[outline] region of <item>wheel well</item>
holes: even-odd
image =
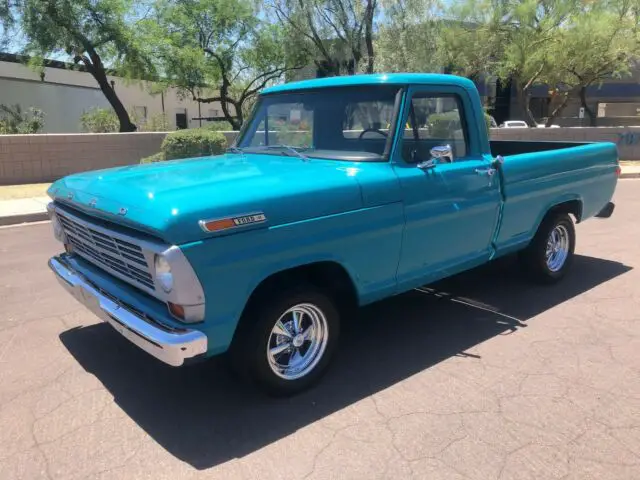
[[[303,283],[310,284],[324,291],[335,300],[338,308],[342,311],[357,308],[359,302],[356,288],[350,276],[344,267],[335,262],[323,261],[292,268],[275,273],[266,278],[254,289],[247,302],[244,311],[258,304],[270,296],[275,291],[279,291],[290,286]]]
[[[571,214],[575,219],[576,224],[581,222],[582,216],[583,205],[581,200],[570,200],[556,205],[550,209],[547,215],[561,213]]]

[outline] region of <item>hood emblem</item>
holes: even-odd
[[[72,192],[70,192],[67,194],[67,198],[70,200],[74,198],[72,197],[74,196]]]
[[[95,207],[96,203],[97,203],[97,199],[95,198],[94,198],[90,200],[89,205],[91,207]]]
[[[123,216],[127,214],[127,209],[123,207],[121,207],[118,212],[118,215],[122,215]]]
[[[241,215],[237,216],[206,220],[200,220],[199,223],[200,227],[206,232],[214,232],[231,229],[257,224],[263,223],[267,221],[266,215],[262,212],[256,212],[254,213]]]

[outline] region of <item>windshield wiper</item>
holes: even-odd
[[[241,148],[233,146],[229,147],[226,150],[227,153],[236,153],[240,154],[244,153],[244,150]]]
[[[308,162],[308,157],[301,152],[300,149],[306,150],[308,147],[296,147],[284,144],[276,144],[272,145],[265,145],[258,148],[270,150],[279,149],[283,149]]]

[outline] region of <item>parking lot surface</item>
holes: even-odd
[[[347,326],[337,358],[319,386],[295,398],[280,400],[268,399],[237,381],[219,360],[181,369],[165,366],[127,342],[108,325],[100,323],[60,288],[46,266],[47,259],[60,250],[47,224],[0,228],[0,479],[299,479],[502,479],[640,480],[640,180],[623,180],[618,186],[615,215],[609,220],[594,219],[577,226],[578,239],[574,269],[561,285],[535,288],[522,278],[511,258],[369,307]]]

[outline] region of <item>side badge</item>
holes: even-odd
[[[228,217],[219,219],[205,220],[200,220],[199,223],[200,227],[206,232],[214,232],[236,228],[250,225],[263,223],[267,221],[266,215],[262,212],[256,212],[249,214],[241,215],[233,217]]]

